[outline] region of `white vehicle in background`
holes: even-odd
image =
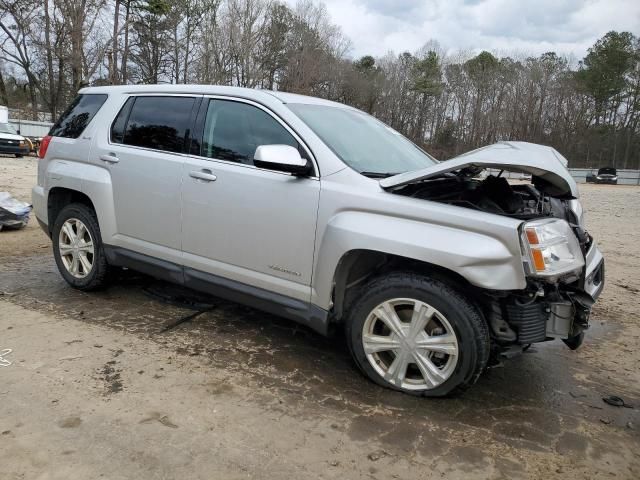
[[[0,106],[0,154],[12,154],[18,157],[29,154],[31,147],[30,142],[17,132],[14,127],[9,124],[8,119],[8,110],[6,106]]]

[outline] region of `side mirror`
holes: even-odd
[[[262,145],[257,148],[254,157],[254,163],[257,167],[290,173],[294,175],[302,176],[310,174],[311,170],[311,166],[308,160],[302,158],[298,150],[292,146],[286,145],[279,145]]]

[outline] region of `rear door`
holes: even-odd
[[[115,206],[117,233],[111,240],[105,238],[105,242],[180,264],[181,250],[181,224],[180,185],[185,146],[189,138],[193,112],[197,107],[200,97],[184,95],[140,95],[129,97],[111,126],[110,138],[99,139],[95,155],[100,163],[110,172]]]
[[[202,103],[194,136],[192,155],[185,161],[182,174],[183,190],[183,249],[186,281],[202,272],[300,300],[309,301],[314,249],[316,222],[320,190],[320,183],[317,177],[301,178],[285,173],[258,168],[252,163],[255,150],[259,145],[286,144],[298,148],[302,155],[311,158],[310,153],[291,129],[265,108],[251,102],[238,99],[205,98]]]

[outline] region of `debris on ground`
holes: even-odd
[[[640,293],[640,289],[637,288],[626,284],[620,283],[615,283],[615,285],[627,290],[633,293]]]
[[[624,405],[624,400],[621,398],[617,396],[611,395],[612,396],[603,397],[602,400],[606,403],[612,406],[619,407],[625,406]]]
[[[201,315],[214,309],[213,307],[206,310],[198,311],[180,318],[175,321],[170,323],[166,325],[161,329],[159,333],[165,333],[168,331],[173,329],[182,324],[192,320]]]
[[[372,461],[376,461],[388,455],[388,453],[384,450],[378,450],[368,454],[368,459]]]
[[[164,282],[155,282],[143,289],[143,292],[150,297],[168,304],[182,308],[199,311],[203,311],[211,309],[215,306],[213,299],[209,296],[186,288],[179,285],[175,285]]]
[[[627,404],[621,397],[613,395],[608,395],[610,396],[603,397],[602,400],[609,405],[616,407],[634,408],[633,407],[633,405]]]
[[[19,229],[25,227],[29,221],[29,217],[32,207],[30,204],[18,200],[13,197],[7,192],[0,192],[0,231],[4,228],[9,229]]]
[[[152,412],[150,417],[144,419],[139,422],[141,424],[145,424],[157,421],[158,422],[163,425],[170,428],[178,428],[178,426],[171,421],[167,415],[163,415],[157,412]]]

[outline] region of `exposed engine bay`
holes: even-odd
[[[473,172],[464,169],[458,173],[447,173],[438,178],[431,179],[417,183],[407,185],[394,192],[412,197],[444,203],[512,217],[524,220],[543,217],[553,217],[567,219],[567,208],[564,202],[565,198],[553,196],[555,192],[553,186],[547,184],[541,179],[533,177],[533,183],[510,184],[506,178],[499,176],[489,175],[482,179],[472,176]],[[575,223],[577,219],[571,219]]]
[[[494,353],[507,356],[514,352],[520,352],[529,344],[560,338],[573,350],[581,344],[588,325],[590,310],[595,300],[584,292],[584,273],[576,273],[551,280],[530,278],[526,289],[522,291],[496,292],[479,292],[477,298],[492,333]],[[468,167],[452,171],[395,188],[394,193],[527,221],[544,218],[555,218],[565,220],[578,240],[584,258],[593,242],[571,206],[572,195],[559,189],[542,178],[534,176],[528,177],[530,181],[510,181],[503,177],[503,169],[496,174],[485,174],[488,170],[477,167]],[[596,281],[603,282],[604,268],[601,267]]]
[[[394,190],[396,194],[463,207],[524,220],[551,217],[566,220],[572,228],[580,244],[583,254],[585,254],[590,244],[590,239],[569,203],[572,197],[558,193],[558,189],[541,178],[533,176],[530,182],[511,183],[504,177],[500,176],[503,171],[496,175],[486,175],[483,179],[479,176],[486,171],[481,168],[464,168],[457,172],[449,172],[437,177],[406,185]]]

